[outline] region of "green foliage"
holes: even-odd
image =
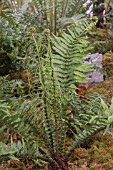
[[[61,37],[55,37],[52,39],[54,54],[52,57],[53,66],[54,68],[54,72],[58,79],[59,83],[62,87],[63,89],[64,87],[66,92],[68,88],[71,86],[76,82],[85,82],[87,79],[85,75],[83,73],[91,71],[91,70],[88,65],[83,64],[83,57],[87,55],[88,51],[90,51],[92,48],[87,40],[88,39],[87,36],[83,36],[91,29],[92,26],[90,22],[91,21],[87,22],[85,21],[81,23],[75,26],[76,25],[72,25],[72,26],[67,28],[67,33],[63,31],[62,30]]]
[[[24,83],[21,79],[13,80],[10,81],[5,79],[5,78],[2,79],[1,77],[0,88],[0,92],[1,90],[0,94],[0,98],[6,100],[7,101],[14,97],[14,96],[18,96],[16,95],[21,96],[22,96],[23,93],[24,95],[24,87],[25,89]]]
[[[87,1],[85,0],[71,0],[73,1],[67,0],[54,0],[56,1],[48,0],[43,0],[39,1],[33,0],[29,3],[29,1],[30,0],[26,1],[22,4],[20,4],[22,3],[17,1],[17,4],[16,4],[11,1],[10,2],[4,1],[5,2],[1,3],[0,16],[4,18],[8,21],[15,26],[12,18],[11,15],[9,15],[10,12],[14,14],[14,16],[16,12],[19,18],[25,15],[27,16],[25,25],[26,24],[27,26],[27,21],[33,23],[33,27],[34,25],[38,28],[38,32],[40,32],[46,29],[50,29],[50,32],[56,34],[59,30],[61,26],[61,25],[66,26],[67,24],[71,24],[76,22],[77,21],[81,21],[81,14],[79,17],[79,13],[80,14],[87,10],[87,9],[83,7],[83,4]],[[69,23],[66,23],[65,20],[67,21],[68,19]],[[83,16],[82,14],[82,17],[85,17],[85,15]],[[19,15],[18,13],[19,11]],[[69,20],[70,18],[70,22]]]
[[[36,24],[33,28],[32,24],[33,25],[32,17],[31,19],[31,23],[27,22],[28,16],[17,16],[19,15],[15,16],[16,15],[12,16],[15,23],[15,27],[9,23],[6,19],[2,18],[1,17],[0,24],[1,24],[0,29],[0,76],[3,76],[16,71],[16,72],[20,72],[27,67],[29,66],[34,60],[36,65],[37,56],[38,57],[36,53],[36,48],[33,42],[32,36],[30,35],[35,34],[38,40],[38,37],[40,37],[40,34],[37,34]],[[42,48],[42,55],[47,51],[45,47],[46,46],[47,48],[47,40],[45,32],[44,34],[42,33],[43,36],[42,37],[44,44]]]
[[[113,37],[112,33],[113,29],[113,10],[110,11],[110,12],[106,14],[104,20],[105,20],[103,24],[103,28],[98,28],[93,30],[90,34],[90,40],[93,44],[94,42],[95,48],[94,47],[93,51],[96,52],[98,51],[98,52],[103,54],[109,51],[113,51],[113,45],[112,47],[113,41]]]
[[[40,159],[46,162],[49,162],[48,169],[52,170],[54,166],[54,170],[62,169],[63,170],[68,170],[68,160],[74,149],[78,147],[80,143],[84,142],[86,140],[101,130],[111,125],[112,119],[109,117],[112,116],[112,111],[110,115],[103,112],[101,104],[97,105],[93,105],[94,101],[90,102],[83,105],[79,101],[76,94],[75,95],[74,89],[71,85],[75,82],[81,81],[86,79],[83,73],[90,70],[83,65],[83,58],[92,47],[88,47],[88,43],[85,37],[90,29],[95,25],[95,22],[91,20],[85,20],[77,25],[73,25],[69,27],[66,32],[62,32],[60,37],[53,36],[48,44],[48,50],[46,54],[42,58],[42,52],[43,42],[41,36],[37,39],[35,34],[32,34],[33,39],[36,46],[38,64],[36,68],[35,72],[38,77],[41,91],[41,95],[38,93],[30,98],[26,98],[20,97],[16,100],[11,100],[13,102],[5,103],[1,100],[0,115],[0,129],[2,133],[5,128],[12,130],[16,133],[21,136],[22,140],[24,140],[24,146],[23,148],[23,142],[17,144],[11,144],[14,149],[14,153],[10,152],[11,148],[3,145],[2,150],[1,157],[4,157],[4,155],[10,155],[9,157],[17,156],[21,157],[23,155],[27,157],[29,152],[34,159]],[[68,132],[72,132],[72,141],[69,148],[65,149],[66,145],[66,140]],[[80,104],[78,111],[77,109],[77,100]],[[68,112],[69,107],[70,105],[73,111]],[[26,152],[23,151],[26,146]],[[21,147],[23,150],[21,153]]]
[[[84,17],[85,19],[85,15],[81,15],[83,12],[84,14],[87,9],[88,8],[84,8],[83,5],[86,1],[87,0],[71,0],[73,1],[67,0],[53,0],[55,1],[49,0],[43,0],[39,1],[33,0],[31,3],[31,7],[35,9],[31,11],[33,12],[31,13],[36,13],[37,15],[38,23],[40,30],[42,30],[46,28],[50,29],[50,32],[56,34],[59,32],[60,27],[64,28],[66,26],[70,24],[75,23],[79,21],[80,22]]]
[[[0,28],[0,59],[1,63],[0,61],[0,75],[2,76],[6,75],[11,71],[9,70],[14,70],[15,72],[17,63],[19,57],[23,57],[22,54],[24,51],[25,51],[22,46],[22,36],[20,32],[21,32],[20,28],[18,26],[18,22],[15,21],[15,25],[17,25],[17,30],[15,30],[13,26],[11,26],[9,22],[5,19],[1,18],[0,23],[3,25]],[[23,51],[21,54],[21,50],[23,50]],[[25,35],[25,32],[22,33]],[[14,19],[13,20],[14,22]]]
[[[33,0],[28,6],[28,2],[24,3],[29,7],[28,11],[27,9],[23,12],[21,8],[17,8],[21,5],[17,1],[17,5],[14,5],[11,0],[10,2],[4,1],[1,3],[0,14],[0,68],[0,76],[3,76],[16,71],[22,71],[26,66],[26,61],[30,60],[29,61],[29,64],[32,60],[32,56],[36,56],[36,51],[34,46],[32,42],[31,34],[35,32],[35,33],[39,32],[46,31],[46,29],[50,29],[50,33],[58,34],[60,27],[64,28],[68,25],[69,25],[73,23],[79,22],[85,17],[81,13],[83,9],[83,4],[86,0],[78,2],[78,0],[75,0],[70,3],[70,1],[66,0],[65,2],[60,0],[61,1],[53,1],[49,0],[47,1],[43,0],[41,1],[37,1]]]
[[[4,18],[5,19],[11,23],[11,25],[12,23],[14,27],[14,23],[12,18],[10,14],[13,10],[11,9],[13,9],[10,4],[9,1],[3,0],[5,1],[0,1],[0,17]],[[11,2],[12,4],[12,1]]]

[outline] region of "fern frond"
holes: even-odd
[[[102,130],[107,129],[110,125],[109,118],[110,117],[103,112],[103,107],[100,103],[102,99],[101,98],[98,94],[96,94],[92,96],[91,95],[89,99],[85,99],[84,103],[81,104],[80,100],[78,100],[76,96],[73,98],[73,101],[71,101],[71,105],[73,109],[72,114],[73,112],[73,118],[68,125],[71,132],[74,136],[74,139],[72,144],[69,148],[69,149],[66,154],[67,154],[67,157],[71,155],[72,151],[79,146],[79,144],[83,143],[86,140],[90,138]]]
[[[91,128],[89,125],[89,128],[84,130],[81,132],[80,131],[78,135],[74,135],[75,139],[73,142],[73,143],[69,149],[66,154],[66,157],[69,157],[75,148],[77,148],[79,144],[83,143],[83,142],[94,135],[102,130],[104,130],[106,126],[107,122],[106,120],[101,120],[97,122],[96,123],[95,125],[91,125]]]
[[[46,162],[48,162],[56,164],[56,162],[48,155],[44,155],[43,153],[43,155],[40,153],[36,144],[33,144],[31,147],[28,143],[28,145],[24,143],[24,140],[23,142],[19,141],[16,143],[12,142],[11,145],[7,145],[2,142],[0,142],[0,158],[2,161],[3,157],[6,157],[15,160],[20,160],[16,157],[28,157],[32,159],[40,159]]]
[[[7,128],[9,128],[13,130],[19,134],[20,134],[25,137],[29,136],[30,129],[36,133],[35,130],[35,128],[33,128],[33,123],[30,118],[31,124],[29,124],[29,116],[30,116],[31,119],[31,114],[29,115],[30,111],[31,113],[31,108],[29,106],[29,112],[26,112],[28,108],[27,109],[25,101],[24,104],[14,112],[15,111],[11,112],[9,111],[11,111],[11,107],[6,105],[8,104],[7,103],[3,103],[3,105],[1,102],[0,112],[1,128],[5,124]],[[35,117],[36,117],[36,113],[34,116]],[[32,118],[34,120],[33,115]],[[25,114],[28,113],[28,115]],[[16,103],[15,106],[16,108]],[[38,111],[38,113],[37,116],[39,113]],[[17,104],[19,104],[18,102]],[[14,110],[14,107],[13,108]]]
[[[83,57],[88,53],[91,48],[87,39],[87,33],[95,24],[95,22],[92,23],[92,22],[85,20],[81,23],[72,25],[73,26],[68,27],[67,31],[67,33],[63,31],[62,30],[61,37],[58,37],[54,36],[54,38],[52,40],[54,53],[52,55],[52,61],[55,73],[59,83],[61,87],[62,90],[63,88],[65,92],[67,91],[66,89],[70,87],[70,85],[76,82],[81,82],[86,80],[87,79],[85,75],[83,73],[91,71],[91,69],[83,63]]]

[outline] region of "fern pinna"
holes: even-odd
[[[6,154],[7,149],[3,149],[7,146],[3,144],[1,155],[5,155],[9,156],[16,155],[20,157],[22,155],[31,157],[36,160],[36,159],[40,159],[48,163],[48,170],[68,170],[69,168],[68,161],[71,154],[76,147],[85,140],[106,127],[108,124],[108,119],[109,115],[104,114],[101,108],[97,113],[92,110],[85,109],[80,113],[76,113],[72,120],[70,115],[76,108],[76,95],[73,91],[73,83],[77,82],[81,82],[86,80],[84,73],[91,69],[83,64],[83,58],[88,52],[91,48],[88,43],[86,35],[89,30],[95,25],[95,22],[85,20],[81,22],[83,23],[75,24],[67,28],[66,32],[62,30],[61,36],[57,37],[53,36],[50,40],[50,44],[48,46],[48,52],[44,58],[40,55],[41,51],[41,46],[43,43],[40,39],[36,40],[34,35],[32,35],[37,48],[38,64],[39,76],[41,87],[42,93],[41,95],[37,94],[33,99],[26,99],[23,103],[23,99],[20,103],[18,98],[17,103],[11,104],[11,108],[5,108],[1,103],[0,115],[1,127],[2,132],[6,127],[13,130],[21,135],[23,140],[22,145],[18,149],[11,153],[9,146]],[[67,131],[71,131],[73,135],[72,142],[67,150],[65,146]],[[71,101],[75,101],[72,107],[72,111],[68,112],[68,106]],[[77,133],[76,129],[79,129]],[[109,124],[111,123],[109,120]],[[2,146],[0,143],[0,147]]]

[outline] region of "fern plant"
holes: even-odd
[[[38,62],[39,78],[42,92],[41,95],[37,94],[34,98],[30,99],[23,99],[16,101],[16,103],[11,102],[8,106],[1,101],[0,114],[1,130],[3,131],[6,127],[14,131],[19,134],[22,138],[21,144],[17,144],[11,143],[11,147],[14,148],[14,152],[11,152],[11,148],[0,144],[0,148],[2,145],[2,151],[0,151],[1,158],[5,155],[10,158],[14,158],[14,155],[21,157],[22,155],[30,157],[34,159],[40,159],[48,163],[48,170],[69,170],[69,158],[74,149],[78,147],[80,143],[84,142],[86,140],[93,135],[106,127],[106,126],[111,124],[112,120],[113,119],[109,119],[109,115],[105,114],[104,113],[100,104],[96,112],[91,108],[89,103],[89,110],[81,107],[81,112],[74,113],[76,107],[77,96],[74,91],[73,84],[75,82],[79,82],[87,80],[83,73],[91,70],[83,64],[83,56],[88,52],[90,48],[87,39],[86,35],[89,30],[95,25],[95,22],[85,20],[81,23],[68,27],[67,32],[62,32],[60,37],[54,37],[50,39],[50,43],[48,46],[48,51],[44,58],[42,58],[41,53],[41,47],[42,43],[39,38],[37,41],[35,38],[35,34],[32,34],[33,39],[37,48]],[[69,148],[66,147],[66,138],[69,131],[73,134],[72,136],[71,143]],[[72,103],[71,107],[71,111],[69,111],[70,102]],[[73,119],[70,117],[74,114]]]
[[[33,6],[35,10],[34,9],[34,13],[36,13],[38,17],[37,16],[38,22],[39,27],[40,25],[40,30],[44,30],[42,29],[46,28],[50,29],[50,32],[56,34],[58,34],[59,30],[62,25],[63,29],[64,27],[70,24],[75,23],[78,21],[80,22],[83,18],[84,17],[85,19],[85,15],[80,15],[78,14],[84,13],[87,9],[83,7],[83,4],[87,2],[87,0],[52,0],[40,0],[38,1],[34,0],[31,2],[31,6]]]

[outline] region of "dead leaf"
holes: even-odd
[[[77,94],[81,95],[85,95],[86,92],[89,86],[89,84],[78,84],[78,88],[76,90]]]

